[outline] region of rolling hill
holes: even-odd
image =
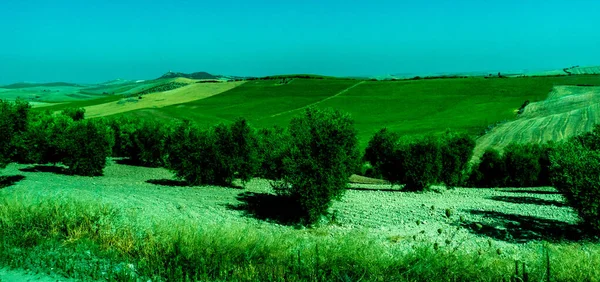
[[[509,121],[495,128],[490,132],[477,140],[475,159],[481,156],[486,148],[491,147],[500,150],[511,142],[520,143],[542,143],[550,141],[559,141],[592,130],[595,124],[600,123],[600,87],[564,86],[556,86],[545,100],[528,104],[517,119]]]
[[[538,134],[531,129],[541,123],[541,115],[534,121],[528,111],[537,107],[537,102],[545,101],[551,91],[562,93],[572,88],[566,86],[589,85],[600,86],[600,75],[564,75],[556,76],[498,78],[471,77],[463,78],[384,81],[333,79],[325,77],[275,76],[270,79],[256,79],[243,82],[196,83],[201,80],[180,77],[166,78],[139,82],[119,81],[77,89],[75,94],[88,98],[65,100],[61,103],[41,108],[53,111],[58,111],[68,107],[86,107],[88,117],[124,115],[163,120],[180,119],[190,119],[205,127],[220,122],[229,123],[239,117],[244,117],[255,127],[286,126],[291,118],[300,113],[307,107],[332,108],[350,113],[354,118],[360,145],[364,148],[374,133],[384,126],[406,137],[441,133],[448,129],[467,132],[474,136],[480,136],[491,126],[500,122],[505,123],[478,140],[478,148],[489,146],[503,147],[507,140],[527,140],[526,134],[514,122],[523,122],[528,118],[532,134]],[[546,116],[547,126],[561,128],[567,122],[572,129],[567,132],[579,132],[587,129],[596,119],[585,119],[586,125],[581,125],[575,114],[571,114],[567,121],[550,122]],[[517,115],[517,110],[527,100],[532,102],[521,115]],[[597,111],[592,107],[580,113],[590,116]],[[495,133],[510,126],[514,127],[510,133]],[[2,97],[15,89],[0,89]],[[531,140],[545,141],[545,139],[531,135]],[[561,135],[552,135],[554,139],[559,139]],[[495,137],[503,134],[510,137]],[[588,91],[594,88],[582,87]]]
[[[382,127],[386,127],[405,136],[411,136],[442,132],[448,129],[463,131],[476,135],[481,134],[486,127],[497,122],[516,119],[516,110],[526,101],[543,101],[555,85],[600,84],[600,76],[561,76],[559,77],[530,77],[499,79],[467,78],[459,79],[443,79],[400,81],[373,81],[310,79],[294,79],[289,83],[281,84],[281,80],[261,80],[251,81],[223,93],[204,99],[157,109],[144,109],[132,111],[126,114],[150,118],[185,118],[194,120],[203,125],[210,125],[219,122],[229,122],[238,117],[246,117],[255,128],[277,125],[285,126],[293,116],[299,114],[307,106],[338,109],[352,114],[357,129],[360,144],[364,147],[373,134]]]

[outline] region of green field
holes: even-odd
[[[132,112],[126,114],[150,118],[154,117],[171,118],[185,118],[193,120],[202,125],[208,125],[222,121],[227,122],[239,117],[245,117],[256,127],[279,125],[284,126],[305,107],[311,105],[322,108],[330,107],[351,113],[356,123],[361,145],[365,146],[371,136],[380,128],[387,127],[404,135],[416,135],[440,132],[450,129],[478,134],[487,126],[496,122],[515,118],[517,110],[525,100],[538,101],[545,99],[554,85],[570,85],[585,84],[600,85],[600,76],[562,76],[560,77],[529,77],[502,79],[469,78],[461,79],[443,79],[396,81],[365,81],[357,85],[360,81],[346,80],[324,80],[296,79],[286,85],[279,85],[277,80],[251,81],[227,92],[203,100],[157,109],[145,109]],[[356,86],[337,96],[340,92],[353,86]]]
[[[332,108],[351,113],[355,121],[360,144],[364,147],[372,135],[384,126],[405,136],[410,136],[442,132],[448,129],[467,132],[477,136],[489,125],[515,118],[517,109],[527,100],[531,102],[544,100],[555,85],[600,85],[600,75],[563,76],[518,77],[506,79],[474,77],[469,78],[380,81],[293,78],[289,80],[275,79],[249,81],[229,91],[201,100],[159,108],[147,108],[125,113],[124,115],[167,120],[176,119],[190,119],[205,127],[220,122],[228,123],[239,117],[244,117],[255,127],[285,126],[293,116],[298,114],[306,107]],[[40,109],[55,111],[70,107],[85,107],[119,100],[125,95],[134,95],[139,91],[173,82],[177,79],[160,79],[138,83],[130,82],[116,84],[98,85],[80,90],[80,95],[88,95],[88,99],[64,99],[68,102]],[[14,90],[2,90],[0,96],[6,96]],[[89,99],[105,93],[114,94],[95,99]]]

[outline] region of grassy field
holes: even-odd
[[[188,118],[207,126],[221,121],[227,122],[239,117],[245,117],[256,127],[278,125],[285,126],[293,116],[309,105],[323,108],[330,107],[351,113],[356,123],[361,145],[365,146],[371,136],[380,128],[387,127],[403,135],[417,135],[442,132],[448,129],[463,131],[476,135],[489,125],[497,122],[516,118],[516,112],[525,100],[540,101],[546,98],[555,85],[600,84],[600,76],[563,76],[559,77],[530,77],[503,79],[468,78],[464,79],[443,79],[404,81],[360,81],[295,79],[288,84],[280,85],[277,80],[253,81],[219,95],[189,103],[171,106],[160,109],[147,109],[130,112],[130,114],[143,117]]]
[[[240,86],[216,96],[205,99],[155,110],[143,110],[132,112],[131,115],[146,116],[161,116],[192,119],[202,125],[213,125],[215,121],[232,121],[238,117],[244,117],[257,126],[264,126],[276,124],[285,125],[290,120],[277,117],[270,117],[280,113],[304,107],[332,96],[359,82],[350,80],[328,80],[294,79],[286,84],[280,84],[280,80],[263,80],[249,81]]]
[[[2,181],[0,192],[0,265],[23,268],[38,273],[50,273],[87,281],[93,279],[127,281],[180,281],[184,280],[221,281],[489,281],[508,280],[514,273],[515,260],[526,263],[531,281],[544,281],[548,271],[546,252],[549,251],[551,281],[596,281],[599,276],[600,250],[597,243],[582,239],[574,230],[576,217],[552,188],[522,189],[459,189],[438,193],[410,193],[394,191],[382,185],[356,186],[331,208],[337,214],[312,229],[285,225],[272,216],[286,206],[278,203],[268,182],[258,179],[251,181],[244,190],[214,186],[200,187],[182,187],[167,170],[111,164],[105,169],[105,176],[92,178],[56,174],[53,168],[11,164],[2,174],[12,175],[12,181]],[[446,209],[454,212],[448,217]]]
[[[138,103],[124,103],[121,99],[127,95],[169,83],[191,83],[196,82],[188,79],[172,78],[137,83],[131,82],[105,85],[86,89],[90,94],[96,95],[113,91],[121,94],[92,99],[72,101],[44,107],[39,109],[55,111],[70,107],[86,107],[90,116],[121,114],[156,119],[191,119],[204,126],[222,122],[228,123],[239,117],[246,117],[254,127],[286,126],[291,118],[309,106],[324,108],[328,107],[351,113],[356,123],[360,145],[364,148],[373,134],[382,127],[386,127],[403,135],[410,136],[442,132],[448,129],[467,132],[478,136],[490,125],[505,121],[513,121],[517,116],[516,112],[524,101],[536,102],[546,99],[554,86],[567,85],[600,85],[600,75],[576,75],[571,76],[514,77],[502,79],[477,77],[453,79],[437,79],[390,81],[375,81],[293,78],[249,81],[232,89],[223,86],[224,92],[218,91],[211,95],[204,95],[203,87],[197,86],[178,89],[182,94],[180,98],[177,91],[158,92],[150,95],[162,97]],[[4,96],[7,90],[3,90],[0,96]]]

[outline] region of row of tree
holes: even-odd
[[[108,156],[125,157],[131,164],[168,168],[179,178],[191,185],[232,185],[234,179],[240,179],[244,183],[255,177],[270,179],[279,195],[291,199],[297,211],[297,217],[306,223],[312,223],[327,212],[332,200],[340,198],[347,187],[349,175],[361,169],[361,162],[368,162],[374,176],[388,180],[392,184],[404,185],[404,190],[419,191],[427,189],[433,185],[487,187],[521,187],[553,185],[563,193],[571,205],[576,208],[587,227],[600,232],[600,173],[600,126],[593,131],[564,142],[540,145],[534,144],[512,144],[504,149],[504,153],[492,150],[486,151],[478,164],[471,166],[470,162],[476,142],[467,135],[447,132],[439,136],[406,139],[386,129],[378,131],[370,141],[362,158],[357,148],[356,130],[349,115],[330,110],[307,109],[303,114],[293,118],[287,128],[278,127],[255,130],[242,118],[228,125],[219,124],[209,128],[201,128],[189,121],[166,124],[123,117],[86,120],[82,109],[68,109],[59,114],[44,112],[31,113],[29,104],[21,101],[10,103],[0,101],[0,168],[10,162],[45,164],[63,164],[71,174],[92,176],[101,175]]]
[[[357,169],[359,157],[356,134],[350,115],[330,110],[307,109],[303,114],[292,119],[288,128],[278,128],[255,130],[242,118],[228,125],[219,124],[209,128],[201,128],[189,121],[182,121],[166,124],[124,117],[84,120],[85,113],[84,109],[69,109],[57,114],[46,112],[31,112],[28,104],[21,101],[14,103],[0,101],[0,130],[0,156],[2,167],[9,162],[28,164],[63,164],[68,172],[75,175],[92,176],[102,175],[108,156],[126,158],[131,164],[155,167],[166,167],[190,185],[232,185],[234,179],[240,179],[244,183],[257,176],[273,180],[280,196],[289,198],[295,207],[297,220],[306,223],[313,223],[326,213],[333,199],[341,197],[346,188],[350,175]]]

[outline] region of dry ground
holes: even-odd
[[[414,193],[400,192],[398,188],[379,184],[352,184],[342,200],[334,203],[331,209],[334,219],[325,220],[315,229],[301,229],[296,231],[329,236],[359,231],[367,233],[385,244],[401,244],[408,251],[416,244],[436,242],[450,246],[462,247],[469,251],[501,248],[506,256],[519,257],[522,251],[535,247],[540,240],[561,241],[578,241],[580,237],[575,225],[576,215],[570,208],[564,205],[562,197],[553,188],[501,189],[475,189],[461,188],[440,192]],[[267,180],[256,179],[247,184],[245,189],[210,186],[198,187],[186,187],[172,180],[173,175],[165,169],[128,166],[113,163],[106,167],[104,177],[88,177],[70,176],[53,173],[51,168],[11,164],[3,171],[3,175],[24,175],[24,179],[11,186],[0,189],[0,196],[17,197],[28,199],[62,198],[67,199],[74,197],[81,200],[98,201],[117,207],[130,216],[122,224],[133,225],[140,229],[151,228],[155,224],[167,224],[175,220],[184,220],[194,224],[225,226],[238,225],[267,230],[275,232],[297,228],[278,221],[272,214],[285,211],[273,196],[273,191]],[[259,211],[247,208],[250,204],[260,202],[268,206]]]

